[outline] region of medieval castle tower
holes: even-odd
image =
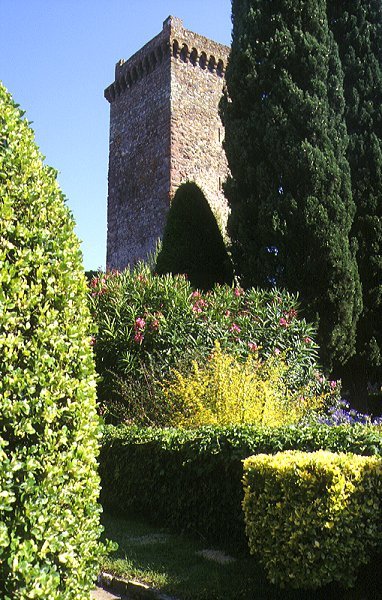
[[[116,65],[114,82],[104,92],[110,104],[110,126],[107,254],[107,267],[121,269],[142,259],[155,249],[157,240],[162,237],[170,202],[178,186],[186,180],[195,181],[204,192],[220,224],[224,224],[227,217],[227,205],[222,192],[222,183],[227,176],[228,168],[222,145],[223,129],[218,112],[218,105],[222,92],[229,48],[185,29],[181,20],[170,16],[164,21],[162,31],[126,61],[120,60]]]

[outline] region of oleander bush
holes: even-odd
[[[87,290],[78,241],[74,233],[74,224],[56,180],[56,172],[44,164],[27,121],[5,88],[0,84],[0,453],[0,597],[4,600],[86,600],[94,583],[101,551],[98,496],[99,488],[97,465],[99,426],[96,410],[94,367],[90,342],[90,316],[87,304]]]
[[[317,588],[332,582],[339,582],[345,586],[354,585],[359,567],[368,562],[373,552],[382,545],[381,509],[382,505],[382,459],[320,450],[313,453],[290,451],[278,453],[273,456],[262,454],[247,458],[244,462],[244,497],[243,506],[250,549],[262,562],[272,583],[293,588]]]
[[[273,454],[285,450],[297,450],[313,452],[322,448],[334,452],[351,452],[361,455],[373,455],[382,456],[382,436],[375,428],[358,425],[350,426],[338,426],[316,425],[308,427],[292,426],[278,428],[246,425],[225,427],[207,426],[198,429],[154,428],[121,425],[117,427],[109,425],[105,427],[100,457],[100,471],[102,483],[101,501],[105,509],[123,515],[137,513],[180,531],[186,530],[216,544],[221,543],[248,551],[248,545],[245,537],[243,513],[241,505],[243,494],[242,482],[243,472],[242,460],[251,455],[263,453]]]
[[[217,286],[207,294],[193,289],[185,276],[155,276],[146,265],[141,265],[130,271],[101,273],[90,282],[90,301],[94,324],[93,341],[98,375],[98,394],[102,411],[106,420],[117,423],[123,421],[146,425],[166,425],[173,409],[159,384],[168,379],[174,367],[183,374],[188,372],[194,360],[202,362],[212,353],[215,341],[219,341],[222,350],[244,363],[254,353],[262,360],[283,355],[287,368],[285,375],[288,388],[295,390],[309,383],[313,395],[329,394],[332,398],[339,392],[335,382],[328,382],[319,372],[317,361],[317,346],[314,340],[314,328],[299,317],[297,299],[286,292],[251,290],[246,291],[228,286]],[[141,398],[137,411],[133,397]]]
[[[210,357],[202,365],[194,361],[191,369],[186,375],[177,370],[172,371],[173,379],[164,384],[164,392],[168,405],[172,407],[171,424],[180,427],[197,427],[202,425],[259,424],[273,426],[279,426],[301,422],[305,419],[312,418],[312,414],[322,414],[331,394],[313,395],[307,385],[298,390],[291,390],[288,386],[287,372],[288,368],[284,360],[277,356],[261,361],[256,353],[249,355],[244,363],[229,354],[222,351],[219,342],[215,342],[215,347]]]

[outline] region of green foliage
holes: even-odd
[[[279,585],[297,588],[317,588],[336,580],[347,586],[354,584],[358,568],[368,561],[382,539],[380,516],[382,504],[382,460],[378,457],[365,457],[352,454],[336,454],[321,450],[312,454],[292,451],[279,453],[274,456],[263,455],[253,456],[244,461],[244,498],[243,505],[250,550],[259,557],[266,568],[270,581]]]
[[[86,299],[86,285],[79,244],[74,232],[74,225],[56,180],[56,171],[44,165],[30,127],[4,87],[0,85],[0,428],[0,595],[3,600],[49,599],[54,600],[86,600],[94,583],[101,546],[98,540],[100,534],[98,497],[99,489],[97,466],[99,427],[96,412],[94,367],[90,343],[90,317]]]
[[[340,2],[328,2],[329,22],[339,49],[344,74],[345,114],[349,140],[347,155],[351,170],[353,198],[356,206],[356,212],[352,231],[358,242],[357,261],[362,285],[363,301],[363,310],[357,328],[357,354],[350,363],[348,376],[350,380],[359,379],[360,385],[366,386],[367,381],[382,381],[382,321],[380,317],[382,313],[382,113],[382,61],[380,49],[380,43],[382,32],[382,4],[374,0],[349,0]]]
[[[376,429],[363,426],[347,426],[331,427],[323,425],[309,427],[292,426],[280,428],[254,426],[206,427],[190,430],[106,426],[100,456],[100,471],[102,483],[102,504],[105,509],[124,514],[140,513],[180,531],[187,530],[194,534],[199,534],[216,544],[223,543],[244,549],[248,546],[245,537],[242,507],[242,460],[251,455],[261,453],[275,454],[280,451],[293,449],[309,452],[325,449],[335,452],[351,452],[363,455],[382,455],[382,436]]]
[[[346,158],[347,135],[343,116],[344,106],[341,69],[336,46],[328,27],[325,0],[318,0],[270,2],[266,0],[232,0],[233,33],[231,53],[226,73],[227,95],[220,106],[225,127],[225,148],[231,173],[225,189],[231,210],[228,227],[232,242],[232,254],[236,271],[244,287],[256,285],[263,287],[278,286],[300,294],[302,306],[307,319],[318,323],[318,338],[324,363],[327,368],[337,363],[345,363],[354,352],[356,323],[361,309],[361,290],[350,232],[355,210],[352,200],[349,167]]]
[[[175,426],[190,427],[205,425],[224,425],[249,423],[267,425],[275,427],[299,422],[314,412],[322,411],[326,403],[334,404],[327,398],[310,394],[309,386],[296,390],[291,390],[288,386],[287,374],[288,368],[285,362],[276,356],[262,362],[256,353],[247,357],[244,364],[221,350],[220,344],[216,342],[213,352],[206,362],[201,365],[194,361],[191,371],[185,375],[178,371],[173,371],[174,379],[164,385],[166,398],[170,400],[171,411],[171,424]],[[336,395],[335,391],[327,396]]]
[[[328,389],[328,382],[321,382],[311,373],[317,369],[317,346],[314,341],[314,328],[298,317],[297,299],[285,292],[249,290],[245,293],[239,288],[218,285],[208,293],[193,291],[188,281],[182,276],[154,276],[147,267],[140,265],[130,272],[101,274],[92,280],[90,298],[96,330],[93,340],[98,374],[102,377],[98,385],[98,394],[108,419],[118,420],[122,417],[143,424],[166,424],[170,408],[163,396],[159,399],[160,391],[157,384],[168,378],[173,368],[184,372],[190,367],[192,360],[205,360],[212,351],[215,341],[219,341],[222,349],[245,362],[248,355],[258,350],[260,359],[266,359],[280,353],[284,355],[288,370],[289,386],[297,388],[313,378],[318,388]],[[142,406],[138,417],[129,399],[141,395],[147,399],[147,404]]]
[[[158,274],[186,274],[193,287],[206,290],[211,289],[216,283],[223,284],[231,284],[233,279],[232,265],[225,246],[222,235],[208,202],[200,188],[193,182],[187,182],[180,185],[175,194],[168,214],[164,233],[162,247],[157,259],[156,270]]]

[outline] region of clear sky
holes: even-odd
[[[186,28],[228,45],[231,39],[230,0],[0,0],[0,79],[23,109],[35,132],[37,142],[48,164],[59,171],[59,181],[77,224],[76,232],[82,241],[85,270],[106,266],[106,225],[109,105],[103,96],[103,90],[113,81],[115,63],[121,58],[128,58],[161,30],[164,19],[170,15],[182,18]]]

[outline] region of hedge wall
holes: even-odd
[[[243,470],[242,460],[250,455],[262,453],[272,454],[286,450],[314,451],[324,449],[336,452],[351,452],[361,455],[382,455],[382,437],[378,430],[361,426],[343,426],[333,427],[321,425],[313,427],[299,428],[292,426],[277,429],[251,426],[237,427],[205,427],[195,430],[185,430],[107,426],[104,431],[100,460],[100,470],[102,485],[101,502],[105,510],[122,513],[138,513],[181,531],[185,530],[215,542],[247,549],[241,503],[243,498],[242,484]]]
[[[44,163],[28,122],[5,88],[0,85],[0,600],[88,600],[97,574],[102,548],[98,540],[101,534],[97,459],[100,424],[96,413],[95,374],[90,335],[91,323],[87,300],[87,291],[79,242],[74,232],[74,223],[56,179],[56,172]]]
[[[245,495],[243,505],[250,550],[260,559],[271,582],[283,587],[314,589],[335,581],[346,587],[355,585],[359,568],[369,562],[370,558],[381,546],[382,530],[381,523],[382,493],[382,461],[380,457],[361,456],[349,453],[333,453],[323,450],[312,453],[293,451],[282,452],[272,456],[263,454],[250,457],[244,461],[244,485]]]

